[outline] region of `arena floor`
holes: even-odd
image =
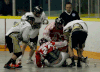
[[[83,65],[82,68],[76,68],[78,67],[74,68],[63,67],[59,68],[51,68],[53,67],[49,68],[35,68],[34,64],[26,64],[26,61],[28,57],[29,52],[25,52],[25,54],[23,60],[22,66],[24,66],[20,69],[14,69],[16,70],[12,69],[13,70],[5,69],[3,68],[4,64],[11,58],[11,54],[7,51],[0,51],[0,72],[100,72],[100,60],[93,59],[89,59],[89,66],[85,66],[85,65],[83,62],[82,65]],[[68,61],[69,64],[70,62],[70,60],[66,60]],[[94,65],[96,62],[96,66]],[[34,55],[33,58],[34,60]]]

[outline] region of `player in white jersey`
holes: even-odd
[[[30,12],[24,13],[26,14],[22,16],[21,19],[23,21],[27,20],[26,19],[26,16],[31,15],[35,18],[35,24],[33,28],[33,32],[32,30],[31,35],[30,37],[33,42],[34,40],[35,48],[35,49],[31,49],[30,53],[29,54],[29,60],[28,58],[27,63],[33,63],[32,57],[35,50],[37,47],[37,43],[39,31],[40,27],[41,29],[41,24],[48,24],[48,21],[46,16],[42,8],[43,7],[37,6],[35,7],[34,8],[34,12]],[[25,49],[27,45],[24,43],[23,42],[22,49],[22,56],[19,57],[18,65],[19,64],[21,64],[21,60],[24,54]]]
[[[9,68],[7,69],[14,68],[18,68],[23,66],[16,65],[16,60],[21,54],[22,56],[22,51],[20,47],[19,42],[22,41],[29,45],[31,48],[35,46],[31,45],[33,42],[30,41],[30,35],[32,28],[32,27],[34,24],[35,18],[31,16],[27,16],[27,17],[26,21],[19,23],[15,24],[15,26],[14,26],[7,32],[6,36],[6,40],[7,46],[9,50],[10,53],[14,53],[13,54],[10,60],[5,64],[4,68]],[[11,64],[13,65],[10,65]]]
[[[87,37],[88,33],[88,29],[87,25],[84,21],[80,20],[76,20],[69,22],[64,28],[64,32],[66,33],[64,33],[69,39],[69,46],[68,44],[69,47],[68,48],[69,52],[72,62],[69,66],[71,67],[75,66],[74,57],[73,49],[74,47],[77,51],[78,57],[77,67],[81,67],[81,63],[80,62],[82,58],[83,54],[82,56],[83,49],[85,46],[85,41]],[[70,36],[67,36],[68,35]]]

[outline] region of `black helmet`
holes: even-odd
[[[61,18],[56,18],[55,21],[56,24],[60,24],[63,25],[64,24],[64,20]]]
[[[44,38],[40,39],[39,42],[40,46],[44,43],[48,42],[49,41]]]
[[[36,14],[41,14],[43,12],[43,8],[41,6],[37,6],[35,7],[34,8],[34,12],[38,13]]]
[[[34,23],[35,19],[33,16],[27,16],[26,19],[27,21],[32,20]]]

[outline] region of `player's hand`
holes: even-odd
[[[17,37],[19,41],[23,41],[22,35],[19,33],[17,36]]]
[[[49,22],[49,21],[45,19],[43,22],[43,24],[48,24]]]
[[[29,42],[28,44],[30,48],[34,50],[34,43],[33,42]]]

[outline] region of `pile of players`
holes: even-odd
[[[85,22],[81,20],[75,20],[70,22],[64,26],[64,22],[62,18],[57,18],[56,17],[55,22],[49,24],[48,23],[48,19],[46,17],[45,13],[43,11],[42,7],[38,6],[37,5],[34,9],[34,12],[28,12],[24,15],[22,16],[21,21],[20,23],[15,23],[15,25],[7,32],[6,36],[6,40],[7,46],[11,54],[12,52],[13,54],[11,58],[4,66],[4,68],[10,69],[21,68],[22,58],[24,54],[25,49],[27,45],[29,46],[31,50],[29,54],[29,60],[28,58],[27,63],[31,63],[33,62],[32,57],[35,51],[35,58],[34,63],[36,66],[37,67],[76,67],[75,60],[77,60],[77,67],[82,67],[81,62],[82,62],[86,63],[87,57],[83,57],[82,52],[83,54],[83,49],[85,46],[85,42],[88,34],[88,30],[87,26]],[[39,32],[40,27],[41,29],[41,24],[48,24],[46,27],[43,32],[43,39],[42,37],[39,41],[40,46],[37,50],[37,44]],[[65,61],[69,58],[72,60],[71,64],[67,65],[69,64]],[[77,50],[77,52],[78,56],[75,56],[73,52],[73,49]],[[22,42],[22,48],[20,48],[20,42]],[[16,59],[19,58],[18,63],[16,63]]]

